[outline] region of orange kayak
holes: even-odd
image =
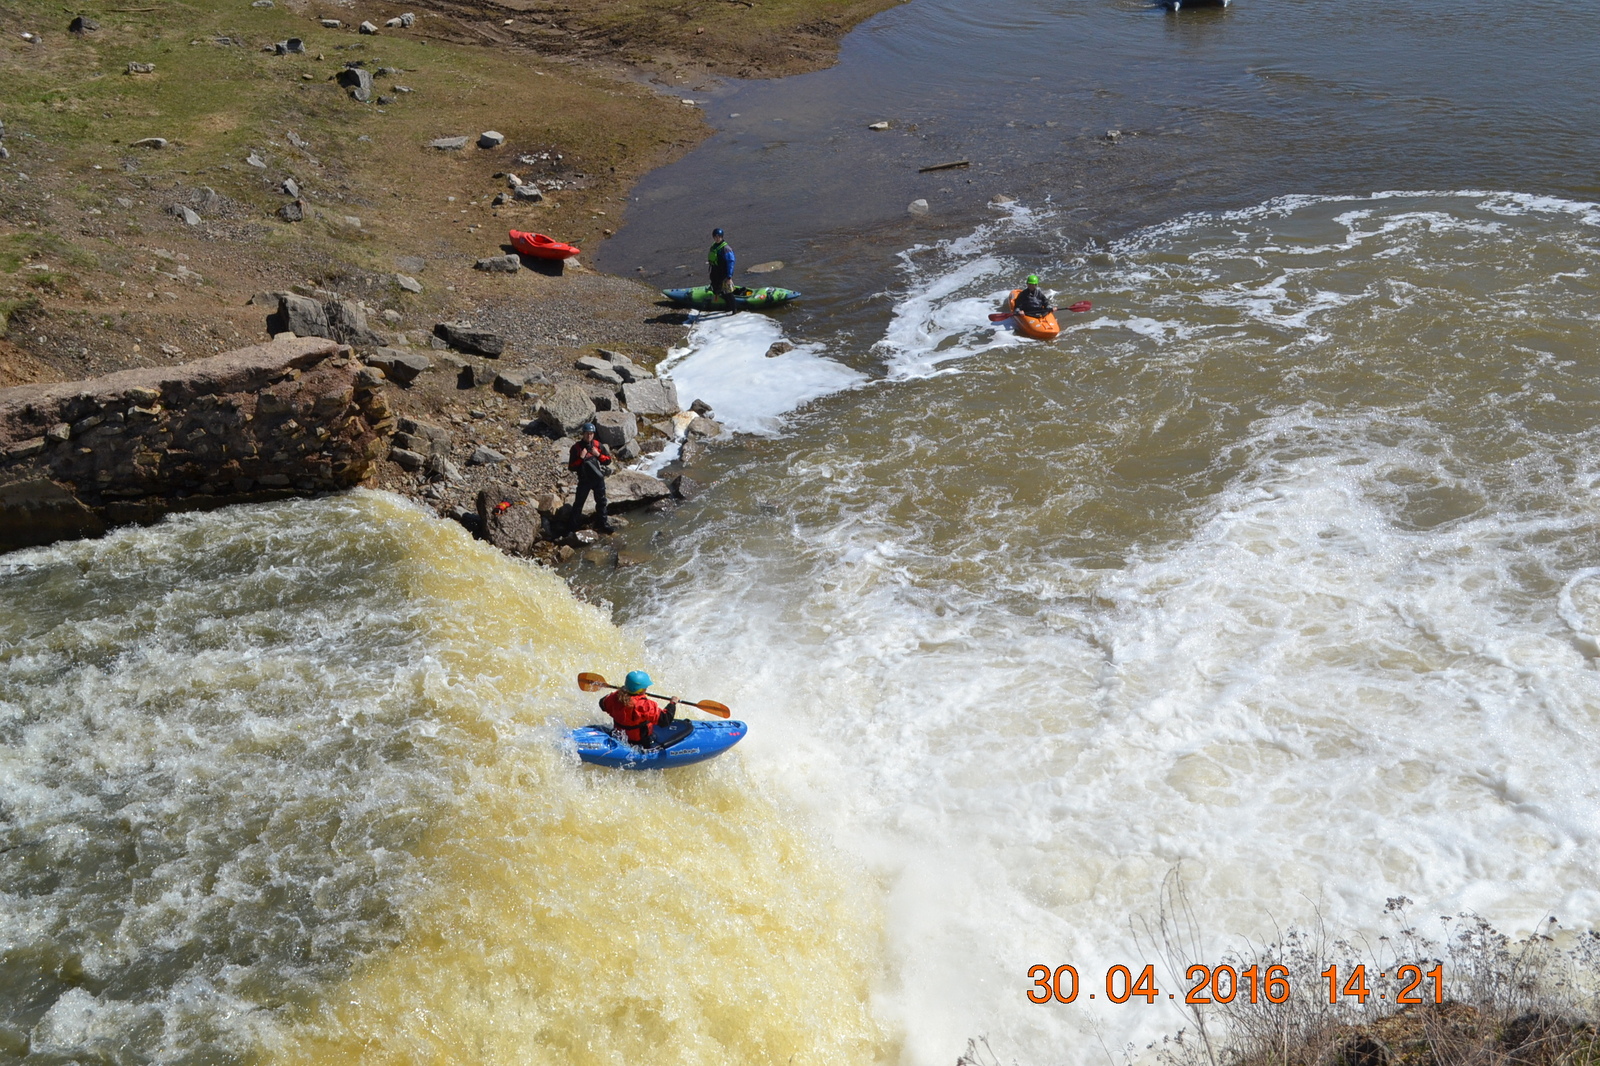
[[[542,234],[508,230],[509,241],[517,253],[531,257],[560,260],[570,258],[579,254],[581,250],[572,245],[558,242]]]
[[[1042,317],[1033,317],[1014,312],[1013,320],[1017,330],[1030,338],[1048,341],[1056,340],[1060,332],[1060,327],[1053,312]],[[1013,290],[1007,305],[1007,310],[1014,311],[1016,299],[1022,289]]]

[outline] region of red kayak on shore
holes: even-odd
[[[518,254],[545,259],[562,260],[580,255],[580,249],[572,245],[556,241],[543,234],[511,230],[508,235],[511,245]]]

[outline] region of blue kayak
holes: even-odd
[[[599,726],[586,726],[570,732],[581,760],[592,764],[629,770],[661,769],[692,764],[714,757],[736,744],[747,732],[747,725],[740,721],[721,721],[679,720],[657,732],[658,746],[643,750],[617,738],[609,729]]]

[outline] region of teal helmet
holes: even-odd
[[[1040,278],[1036,275],[1029,275],[1026,280],[1028,285],[1035,285],[1039,284]]]
[[[628,673],[625,679],[624,689],[628,694],[635,694],[642,693],[650,687],[652,680],[648,674],[641,670],[635,670]]]

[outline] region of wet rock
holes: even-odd
[[[476,499],[476,514],[484,539],[509,555],[528,556],[537,542],[542,539],[543,521],[540,510],[514,489],[504,486],[491,486],[479,492]]]
[[[568,382],[557,385],[552,396],[543,403],[535,413],[535,421],[567,436],[575,436],[581,426],[596,414],[595,404],[586,391],[576,384]]]
[[[720,436],[724,429],[719,422],[703,417],[695,417],[686,428],[687,437],[710,438]]]
[[[700,399],[696,399],[690,405],[689,410],[695,414],[710,418],[713,413],[712,407],[704,401]]]
[[[498,334],[488,330],[478,328],[467,323],[457,321],[438,323],[433,332],[451,347],[461,351],[475,353],[497,359],[504,352],[505,344],[504,338]]]
[[[619,452],[636,440],[638,433],[638,419],[633,413],[625,411],[606,411],[597,413],[593,420],[597,428],[597,438],[609,448]]]
[[[416,294],[422,292],[423,288],[419,281],[413,277],[403,274],[397,274],[395,277],[396,284],[404,291]]]
[[[467,461],[469,466],[496,465],[505,463],[507,459],[503,454],[485,445],[479,445],[473,452]]]
[[[363,361],[384,371],[387,378],[403,386],[408,386],[421,374],[433,368],[433,361],[424,355],[409,353],[386,347],[378,347],[375,352],[365,357]]]
[[[350,97],[358,102],[367,102],[371,99],[373,83],[371,73],[361,68],[346,68],[339,71],[335,76],[336,83],[347,90]]]
[[[676,387],[672,382],[659,379],[623,384],[622,389],[622,398],[627,409],[641,415],[671,415],[680,410]]]
[[[473,267],[479,271],[517,274],[521,268],[521,257],[515,254],[508,254],[502,256],[477,259]]]
[[[274,335],[288,331],[299,337],[318,337],[331,338],[327,317],[322,305],[314,300],[291,293],[282,292],[277,294],[279,308],[267,318],[268,332]]]
[[[72,19],[68,26],[69,32],[80,35],[98,31],[101,26],[95,19],[80,15]]]
[[[670,487],[658,478],[637,471],[620,470],[606,480],[608,501],[612,508],[623,509],[640,506],[672,495]]]
[[[869,124],[867,127],[869,130],[880,131],[886,130],[890,128],[890,123],[887,121],[880,121]]]
[[[438,150],[453,151],[463,150],[467,146],[468,138],[464,136],[458,137],[445,137],[437,138],[429,142],[427,146]]]
[[[1017,202],[1015,198],[1004,194],[997,194],[990,199],[989,204],[997,206],[1003,206],[1015,203]]]
[[[1112,129],[1106,131],[1103,138],[1104,141],[1110,144],[1117,144],[1123,137],[1122,130]]]
[[[492,130],[482,132],[479,136],[477,142],[478,147],[482,149],[491,149],[499,147],[506,141],[505,134]]]
[[[920,198],[912,201],[907,208],[907,213],[916,216],[923,216],[929,214],[930,210],[928,200]]]
[[[704,491],[704,487],[700,483],[686,475],[680,474],[670,479],[669,486],[674,496],[685,501],[694,499]]]
[[[166,148],[169,142],[165,138],[157,137],[149,137],[131,142],[130,147],[137,148],[153,149],[157,150]]]

